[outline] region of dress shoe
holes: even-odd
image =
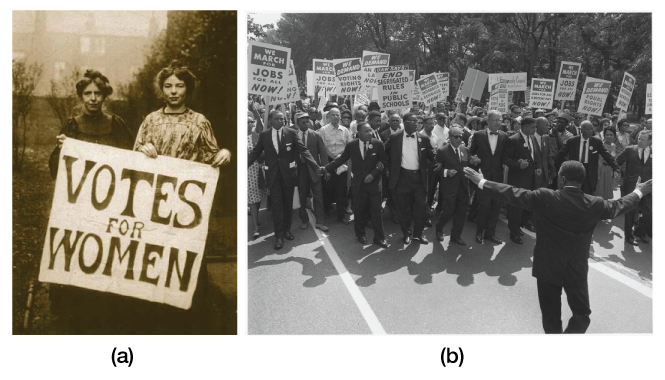
[[[519,229],[517,233],[518,236],[524,236],[524,232]]]
[[[425,245],[429,244],[429,241],[422,235],[417,235],[419,236],[414,236],[413,239],[419,241],[419,243]]]
[[[409,245],[411,242],[411,237],[407,235],[403,237],[403,241],[405,245]]]
[[[348,214],[353,214],[353,212],[351,208],[350,207],[346,207],[344,210],[345,213]]]
[[[328,232],[329,230],[330,229],[326,226],[322,224],[316,224],[315,227],[323,232]]]
[[[626,239],[625,237],[625,242],[634,246],[638,246],[638,244],[634,239],[633,237],[627,237]]]
[[[295,238],[290,231],[286,231],[284,234],[284,238],[288,240],[294,240]]]
[[[274,249],[276,250],[280,250],[283,246],[283,240],[281,239],[277,239],[276,244],[275,242]]]
[[[347,225],[351,222],[350,221],[349,219],[342,218],[338,218],[338,221],[345,225]]]
[[[482,234],[478,234],[477,236],[476,234],[475,240],[477,243],[482,244],[484,243],[484,239]]]
[[[364,245],[365,245],[367,244],[367,240],[365,236],[359,236],[357,239],[359,243],[363,244]]]
[[[307,223],[303,223],[300,225],[300,229],[305,230],[308,228],[308,224]]]
[[[483,237],[487,240],[492,242],[496,244],[502,244],[503,242],[502,240],[495,236],[490,236],[486,235]]]
[[[430,218],[427,218],[425,222],[425,226],[428,227],[432,227],[432,223]]]
[[[436,234],[436,238],[440,241],[443,241],[444,240],[444,236],[443,232],[437,232]]]
[[[536,229],[534,225],[530,223],[528,224],[523,228],[525,228],[530,231],[534,233],[536,232]]]
[[[381,240],[375,239],[373,239],[373,243],[380,246],[384,248],[388,248],[389,246],[389,245],[385,239]]]
[[[515,243],[521,245],[523,244],[523,241],[520,236],[515,235],[511,234],[510,235],[510,239]]]
[[[458,237],[457,238],[451,237],[451,241],[459,245],[464,246],[466,245],[466,242],[462,239]]]
[[[648,244],[650,241],[647,237],[646,235],[642,236],[637,236],[636,234],[635,238],[642,242],[646,244]]]

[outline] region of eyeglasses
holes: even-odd
[[[453,135],[450,137],[458,139],[462,139],[462,135]]]

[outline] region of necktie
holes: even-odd
[[[526,136],[526,138],[530,155],[533,161],[533,150],[531,142],[531,136]]]
[[[459,155],[459,150],[454,148],[455,154],[459,164],[460,162],[461,164],[461,159]]]
[[[407,134],[406,137],[411,138],[415,137],[414,136],[414,134]]]
[[[306,133],[304,131],[300,131],[300,136],[303,143],[306,147]],[[305,161],[305,160],[301,155],[300,161],[304,163]]]
[[[582,158],[581,162],[584,163],[586,163],[586,146],[587,140],[584,140],[582,150]]]
[[[280,137],[281,133],[280,134],[281,130],[282,129],[277,129],[279,130],[276,130],[278,146],[278,149],[277,150],[279,154],[279,148],[281,145],[281,135]]]
[[[367,152],[368,142],[362,142],[364,147],[363,154],[363,159],[365,159],[367,154]]]

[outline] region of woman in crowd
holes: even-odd
[[[621,144],[624,147],[631,145],[630,135],[627,131],[627,129],[629,125],[628,121],[626,119],[622,119],[617,122],[617,131],[616,136],[617,142]]]
[[[51,175],[55,180],[58,170],[60,153],[63,142],[69,138],[102,145],[131,150],[134,138],[132,134],[120,117],[104,112],[103,104],[113,91],[108,79],[101,73],[95,70],[87,70],[84,75],[76,84],[76,92],[81,102],[82,107],[78,115],[69,117],[64,123],[60,132],[56,137],[57,145],[50,157],[49,164]],[[77,287],[51,284],[49,295],[52,311],[61,318],[61,323],[69,323],[69,326],[62,326],[71,333],[117,333],[118,318],[112,312],[119,303],[123,302],[124,297],[109,293],[105,293]]]
[[[614,198],[614,189],[618,187],[620,177],[614,174],[612,167],[607,164],[602,157],[599,157],[599,165],[597,186],[594,195],[599,196],[607,200]],[[617,141],[616,134],[616,130],[613,128],[608,128],[603,131],[604,146],[611,155],[616,158],[625,148],[622,144]]]
[[[267,190],[265,190],[265,182],[260,163],[261,159],[253,163],[248,169],[248,203],[250,211],[250,216],[253,222],[254,230],[252,238],[254,239],[258,238],[260,234],[259,211],[259,207],[262,200],[267,194]],[[258,141],[260,135],[254,131],[255,121],[252,117],[248,117],[248,137],[247,141],[248,147],[248,151],[252,150]]]
[[[134,149],[153,159],[159,155],[203,163],[216,167],[228,164],[231,159],[230,150],[218,148],[211,125],[205,116],[190,109],[187,104],[191,99],[196,87],[196,78],[192,72],[177,61],[173,61],[170,66],[161,70],[157,75],[155,81],[155,89],[158,96],[165,102],[165,106],[147,116],[139,128]],[[209,318],[205,302],[207,289],[207,273],[205,255],[204,256],[190,310],[185,311],[161,304],[155,304],[145,307],[142,311],[151,315],[168,315],[168,318],[163,318],[164,328],[171,333],[207,333]]]

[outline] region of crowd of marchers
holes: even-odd
[[[481,173],[484,179],[528,190],[543,188],[558,189],[557,175],[563,162],[573,160],[582,163],[585,173],[581,188],[584,193],[608,200],[631,193],[638,183],[651,179],[651,119],[642,117],[636,129],[617,111],[599,117],[583,114],[567,109],[531,109],[523,103],[509,105],[507,113],[491,110],[481,103],[470,106],[466,103],[441,103],[428,107],[421,104],[405,110],[382,110],[378,102],[354,104],[351,97],[340,96],[325,101],[324,107],[303,92],[297,102],[267,106],[260,96],[248,96],[248,207],[254,229],[253,238],[260,236],[259,206],[265,196],[272,218],[276,249],[282,249],[285,240],[294,240],[291,226],[294,201],[299,203],[300,229],[305,230],[311,224],[325,233],[331,220],[348,225],[352,214],[355,236],[360,244],[367,244],[366,229],[373,229],[373,243],[384,248],[389,246],[383,229],[384,218],[401,226],[403,244],[428,244],[430,239],[444,240],[444,234],[449,233],[451,243],[467,245],[461,236],[466,219],[476,224],[475,243],[502,244],[504,239],[521,245],[525,229],[536,233],[537,219],[531,211],[493,199],[482,192],[464,173],[467,167]],[[639,207],[625,215],[624,238],[627,245],[648,244],[651,236],[652,205],[650,193],[640,199]],[[508,221],[509,236],[497,236],[496,227],[500,213],[505,213]],[[428,238],[423,231],[433,225],[435,234]],[[315,220],[311,220],[307,208],[312,210]],[[443,231],[449,223],[452,229]],[[293,198],[297,186],[298,197]]]

